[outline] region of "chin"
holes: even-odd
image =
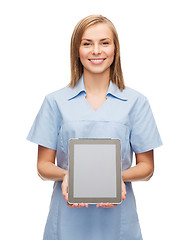
[[[110,71],[110,67],[106,68],[98,67],[94,69],[86,68],[86,71],[93,74],[102,74],[107,72]]]

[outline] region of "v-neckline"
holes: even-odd
[[[86,96],[85,94],[84,98],[87,104],[91,110],[95,113],[97,113],[102,107],[103,109],[103,107],[106,103],[108,99],[106,95],[106,100],[104,102],[100,107],[95,110],[89,103],[86,98]]]

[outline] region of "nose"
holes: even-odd
[[[101,53],[101,50],[99,44],[95,44],[93,45],[92,54],[97,55]]]

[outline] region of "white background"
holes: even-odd
[[[152,0],[118,1],[105,0],[89,1],[30,0],[2,0],[0,4],[0,72],[1,87],[0,92],[0,99],[1,169],[0,180],[1,188],[0,211],[1,225],[0,238],[6,240],[14,239],[27,240],[42,239],[45,222],[47,217],[53,182],[45,182],[38,178],[36,170],[37,146],[25,140],[34,119],[46,94],[63,87],[69,83],[70,77],[69,51],[71,34],[77,22],[84,17],[91,14],[102,14],[110,19],[115,25],[118,31],[121,45],[122,66],[126,85],[139,91],[148,97],[164,144],[162,148],[155,149],[155,175],[149,182],[139,182],[133,184],[137,201],[138,212],[144,240],[169,240],[192,239],[191,226],[192,207],[191,178],[192,165],[191,152],[192,116],[191,112],[192,52],[192,12],[191,1],[183,0],[166,0],[156,1]]]

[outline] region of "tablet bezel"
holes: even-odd
[[[122,178],[121,171],[122,173],[121,154],[121,144],[120,139],[102,138],[71,138],[70,140],[69,138],[68,150],[69,156],[68,161],[69,165],[68,176],[68,201],[70,204],[79,203],[86,203],[90,204],[105,203],[120,204],[122,201]],[[94,197],[88,198],[90,197],[82,197],[80,198],[74,197],[74,190],[73,192],[74,186],[74,145],[76,144],[112,144],[116,146],[116,197],[100,197],[98,198]]]

